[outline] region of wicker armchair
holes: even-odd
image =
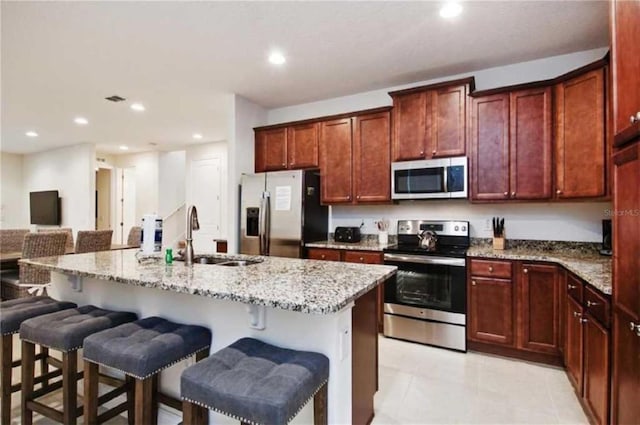
[[[139,226],[132,226],[128,235],[127,244],[128,245],[132,247],[140,247],[141,243],[142,228]]]
[[[13,252],[18,252],[22,251],[24,238],[27,233],[29,233],[29,229],[0,229],[0,252],[4,253]]]
[[[71,228],[40,228],[36,230],[39,233],[63,232],[67,233],[67,238],[65,248],[66,246],[66,251],[70,252],[74,250],[74,243],[73,232]]]
[[[113,230],[100,230],[98,231],[78,231],[75,252],[76,254],[83,253],[110,250]]]
[[[7,273],[2,275],[2,299],[12,299],[27,296],[27,289],[21,285],[46,284],[50,282],[50,272],[45,270],[24,264],[19,264],[19,273]],[[65,246],[67,238],[67,234],[62,232],[56,232],[52,233],[29,233],[25,235],[22,253],[22,259],[64,255],[65,253]]]

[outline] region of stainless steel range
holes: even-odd
[[[384,311],[384,336],[402,339],[466,352],[466,252],[470,243],[468,221],[444,221],[400,220],[398,224],[398,244],[384,250],[384,263],[399,267],[396,276],[385,284]]]

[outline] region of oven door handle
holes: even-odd
[[[466,263],[464,258],[456,258],[432,256],[404,255],[385,253],[384,256],[384,260],[388,261],[406,263],[429,264],[438,265],[444,265],[456,267],[465,267]]]

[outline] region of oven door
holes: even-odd
[[[385,264],[398,266],[397,274],[385,284],[385,304],[391,304],[465,314],[466,310],[466,269],[465,258],[456,258],[385,253]]]

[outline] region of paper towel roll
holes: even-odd
[[[162,219],[155,214],[143,214],[142,233],[142,240],[141,249],[143,254],[152,254],[155,252],[161,252],[162,246]]]

